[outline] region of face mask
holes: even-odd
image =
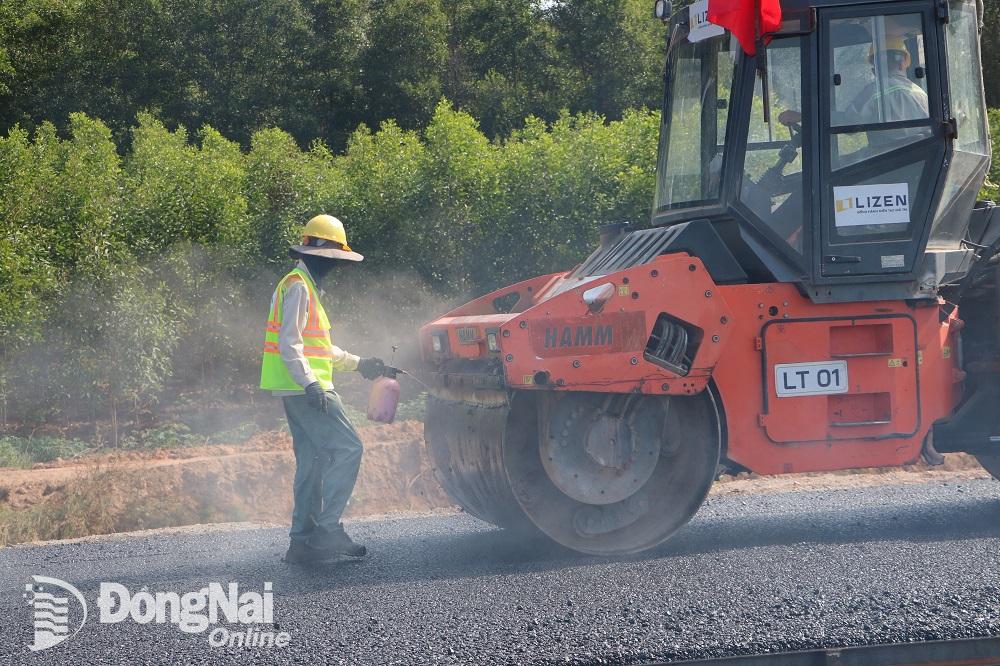
[[[336,262],[333,260],[309,256],[303,256],[302,259],[314,280],[318,283],[334,269]]]

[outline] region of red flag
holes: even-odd
[[[708,20],[712,23],[728,29],[737,38],[747,55],[756,55],[756,39],[763,34],[776,31],[780,28],[782,17],[781,0],[708,0]]]

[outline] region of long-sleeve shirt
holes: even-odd
[[[317,380],[303,351],[304,346],[302,333],[306,326],[309,316],[309,296],[308,289],[302,281],[292,281],[284,293],[282,308],[282,322],[278,337],[279,354],[294,381],[304,388]],[[360,358],[336,346],[332,346],[333,371],[351,371],[356,370]],[[272,391],[277,396],[299,395],[304,391]],[[298,267],[312,277],[304,263],[300,261]]]

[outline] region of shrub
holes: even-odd
[[[994,156],[989,175],[988,180],[983,192],[983,198],[991,199],[996,201],[1000,201],[1000,151],[1000,117],[1000,109],[990,109],[988,112]]]
[[[32,463],[31,458],[16,445],[16,439],[8,437],[0,438],[0,468],[23,468],[30,467]]]
[[[27,437],[0,437],[0,467],[27,467],[34,463],[41,462],[47,462],[60,458],[72,458],[88,450],[89,444],[80,440],[49,436]]]

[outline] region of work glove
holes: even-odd
[[[357,370],[365,379],[372,380],[376,379],[384,373],[386,365],[382,359],[375,357],[363,358],[359,360]]]
[[[311,407],[324,413],[328,412],[329,397],[320,382],[316,381],[305,387],[305,393]]]

